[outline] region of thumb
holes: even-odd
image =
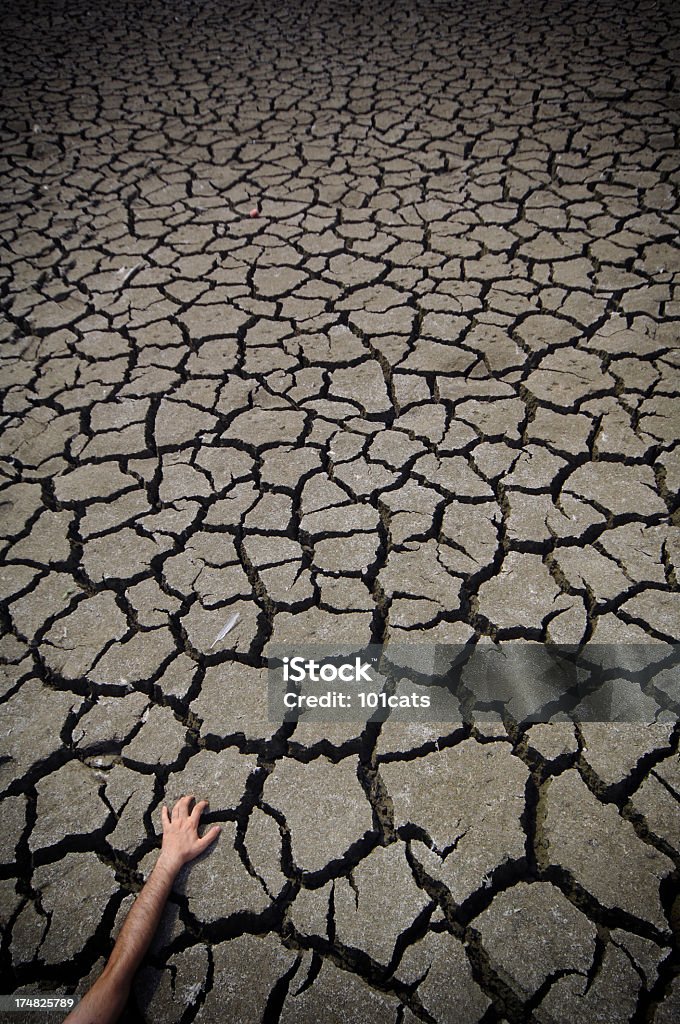
[[[219,835],[221,831],[221,827],[218,825],[214,825],[206,834],[199,839],[199,848],[201,852],[213,843]]]

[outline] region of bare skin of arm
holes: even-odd
[[[198,834],[198,826],[202,812],[207,806],[207,801],[200,801],[190,810],[194,796],[183,796],[175,805],[170,816],[166,806],[162,808],[163,836],[161,852],[155,866],[128,914],[103,972],[92,987],[65,1020],[64,1024],[114,1024],[125,1007],[133,978],[153,938],[177,874],[183,866],[208,848],[216,839],[220,832],[219,826],[214,826],[201,838]]]

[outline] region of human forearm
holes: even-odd
[[[176,876],[178,868],[161,854],[154,868],[127,916],[104,970],[91,989],[66,1019],[65,1024],[110,1024],[117,1020],[127,1000],[134,975],[151,943]]]
[[[179,868],[171,865],[161,852],[158,861],[132,907],[124,923],[107,964],[107,970],[122,982],[131,980],[146,953],[155,933]]]
[[[216,824],[203,836],[198,836],[198,826],[202,812],[207,806],[207,801],[199,801],[190,813],[193,796],[184,796],[176,804],[171,818],[166,806],[162,807],[163,837],[162,849],[156,865],[128,914],[103,973],[68,1017],[63,1024],[114,1024],[125,1006],[134,974],[149,947],[175,879],[182,866],[204,852],[216,839],[221,829]]]

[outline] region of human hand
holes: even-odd
[[[214,825],[204,836],[199,836],[198,827],[201,815],[208,805],[208,801],[202,800],[195,804],[192,811],[188,810],[195,797],[191,794],[180,798],[175,804],[170,815],[166,806],[162,806],[163,835],[161,853],[158,863],[164,865],[175,874],[187,863],[206,850],[217,838],[221,831],[220,826]]]

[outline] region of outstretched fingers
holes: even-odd
[[[175,803],[171,813],[165,804],[161,810],[163,826],[163,835],[161,855],[163,861],[175,874],[187,863],[203,852],[214,843],[221,831],[220,826],[214,825],[202,836],[198,833],[201,815],[208,806],[208,800],[200,800],[194,804],[195,797],[191,794],[182,797]]]

